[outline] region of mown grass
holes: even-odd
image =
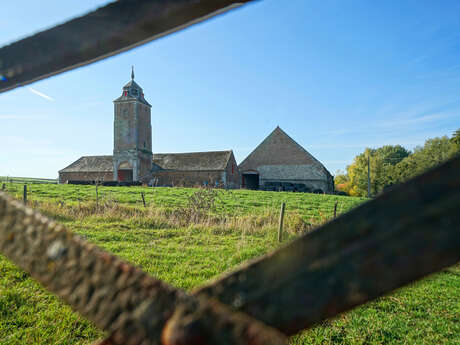
[[[137,187],[99,188],[101,198],[96,209],[94,186],[31,185],[28,198],[34,206],[63,223],[71,230],[103,248],[129,261],[155,276],[176,286],[189,290],[251,258],[261,255],[277,247],[276,230],[279,205],[281,201],[287,201],[286,228],[286,241],[293,239],[313,226],[327,220],[332,213],[335,201],[339,202],[339,211],[343,212],[362,203],[364,199],[306,194],[239,191],[223,192],[217,197],[215,210],[203,214],[191,224],[185,225],[180,210],[187,207],[189,197],[196,189],[149,188]],[[456,266],[416,283],[315,327],[291,339],[291,345],[316,344],[460,344],[460,267]],[[3,257],[0,256],[0,344],[89,344],[104,335],[90,323],[81,318]],[[22,185],[8,184],[8,193],[18,197],[22,196]],[[148,206],[144,209],[140,196],[141,191],[145,192]]]

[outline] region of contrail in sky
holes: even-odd
[[[50,101],[55,101],[55,99],[47,95],[36,90],[31,87],[28,87],[29,91],[30,91],[35,94]]]

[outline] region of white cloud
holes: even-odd
[[[457,114],[447,113],[435,113],[417,117],[402,119],[396,119],[392,121],[385,121],[378,124],[379,127],[398,127],[407,125],[411,125],[431,122],[455,116]]]
[[[37,95],[47,100],[51,101],[55,101],[55,99],[43,93],[38,91],[31,87],[28,87],[28,90]]]

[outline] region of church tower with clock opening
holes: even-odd
[[[143,90],[134,80],[134,69],[132,69],[131,76],[131,81],[126,84],[123,88],[121,96],[114,100],[114,138],[113,161],[113,173],[115,181],[124,182],[137,182],[148,178],[152,167],[152,138],[151,115],[151,105],[145,100]]]

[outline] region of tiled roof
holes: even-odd
[[[195,171],[225,170],[225,169],[233,151],[230,150],[226,151],[197,152],[185,153],[157,153],[153,154],[153,163],[163,169],[168,170]]]
[[[103,156],[84,156],[80,158],[65,168],[58,172],[113,172],[113,156],[109,155]]]
[[[157,153],[153,154],[153,163],[160,168],[166,170],[193,171],[202,171],[225,170],[232,153],[231,149],[227,151],[195,152],[187,153]],[[107,156],[84,156],[58,172],[113,172],[113,156],[105,155]]]
[[[309,165],[316,166],[324,170],[328,174],[330,174],[324,166],[306,150],[294,140],[279,127],[276,127],[274,131],[268,136],[240,163],[239,167],[241,171],[256,170],[258,166],[268,166],[283,165],[287,166],[298,165]]]

